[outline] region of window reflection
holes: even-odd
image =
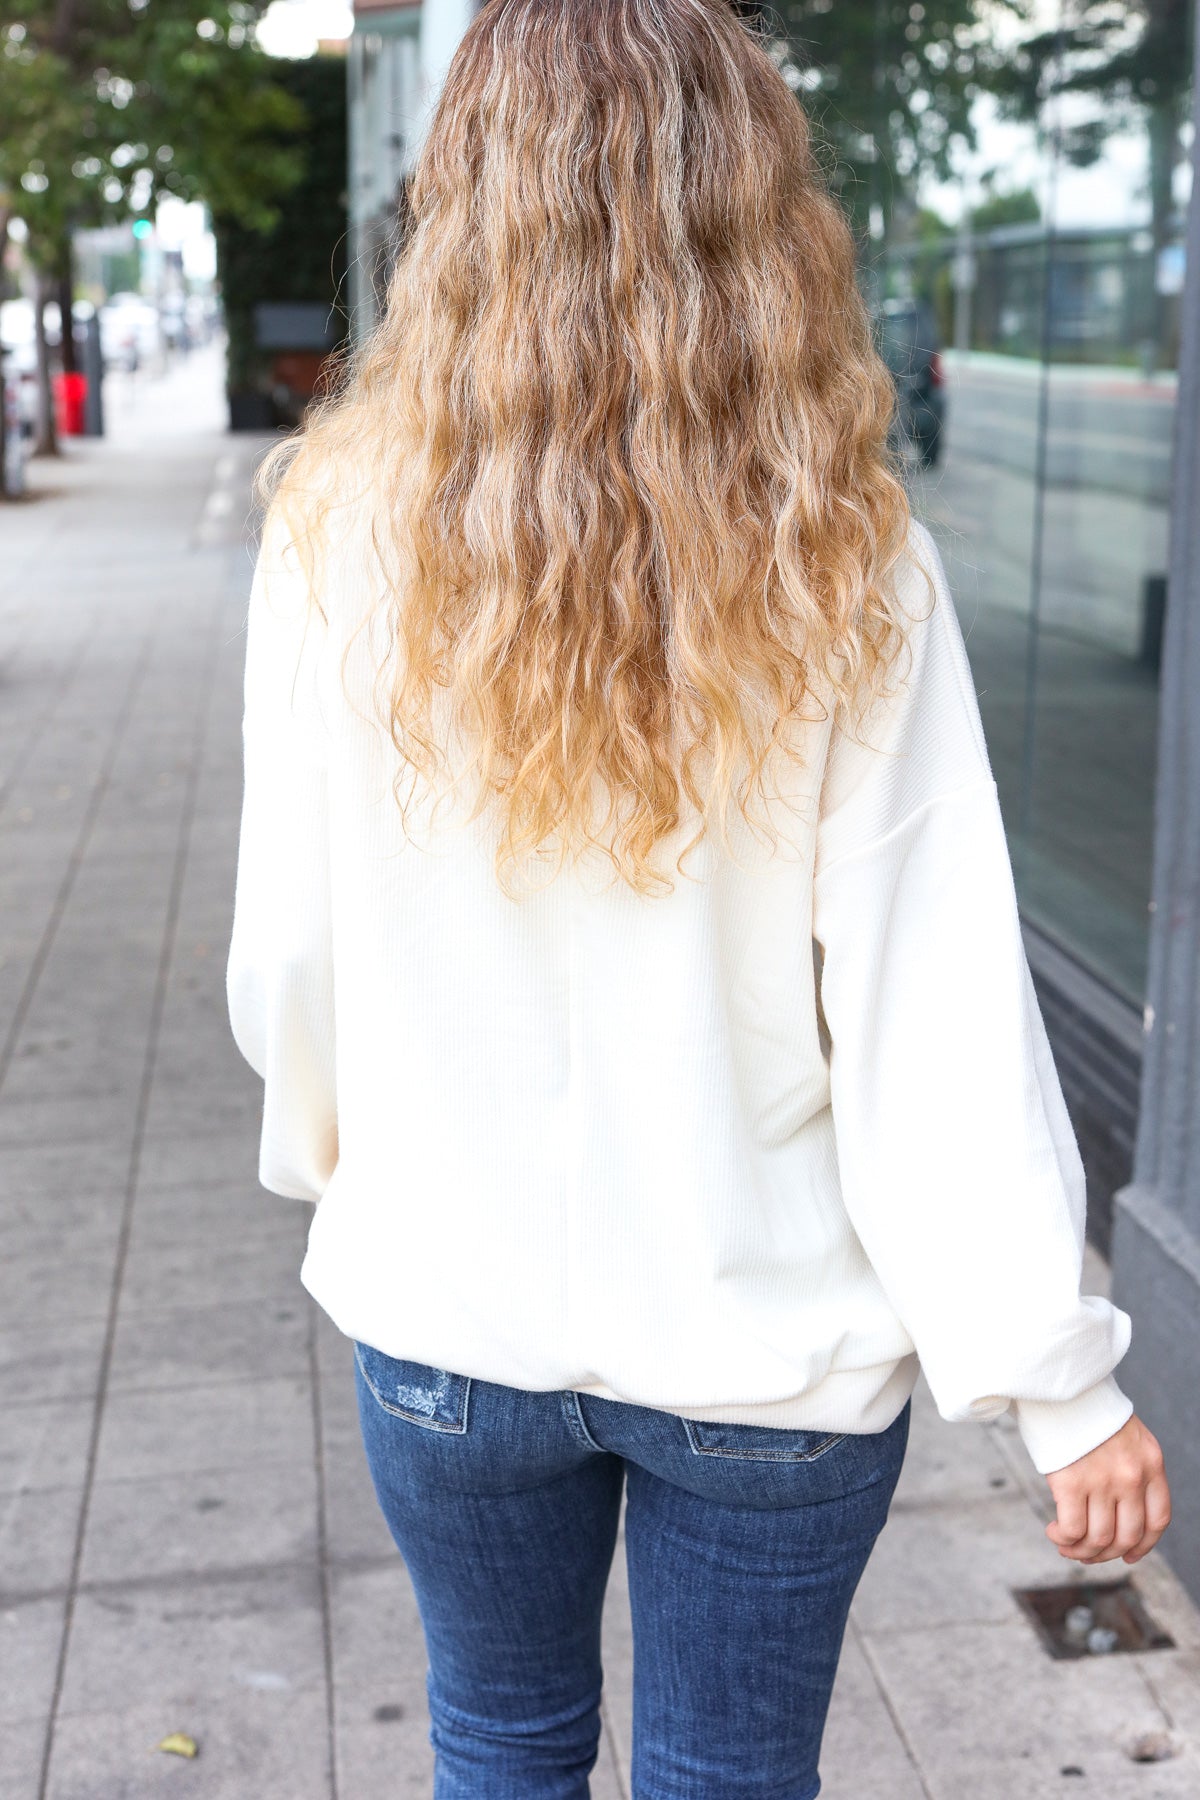
[[[1050,0],[1023,19],[967,0],[830,9],[824,0],[783,7],[789,38],[786,72],[815,120],[863,243],[863,280],[894,377],[913,504],[937,536],[955,589],[1007,823],[1024,914],[1115,990],[1140,1005],[1145,983],[1158,699],[1187,193],[1193,12],[1186,0]]]

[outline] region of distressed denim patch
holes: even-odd
[[[394,1358],[372,1346],[355,1341],[355,1357],[364,1381],[379,1405],[391,1414],[438,1431],[461,1433],[466,1430],[470,1377],[409,1359]]]

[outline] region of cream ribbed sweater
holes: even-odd
[[[598,860],[514,901],[495,884],[487,822],[465,823],[471,797],[411,816],[407,838],[391,790],[395,750],[369,718],[374,626],[351,643],[345,700],[337,667],[364,593],[353,520],[345,521],[313,614],[297,567],[269,533],[249,599],[244,696],[244,799],[227,993],[234,1040],[265,1083],[259,1179],[272,1192],[316,1203],[299,1278],[342,1331],[392,1354],[531,1389],[571,1388],[707,1419],[876,1432],[895,1418],[922,1368],[945,1420],[992,1419],[1010,1407],[1036,1469],[1056,1470],[1118,1430],[1133,1409],[1111,1373],[1130,1343],[1130,1316],[1080,1288],[1085,1178],[1024,955],[1008,851],[963,640],[935,544],[919,525],[895,579],[913,619],[904,688],[875,706],[862,743],[828,722],[805,724],[807,766],[783,765],[773,814],[786,839],[775,856],[738,821],[735,857],[703,843],[668,897],[638,898]],[[669,870],[695,821],[661,859]],[[932,607],[916,558],[935,579]]]

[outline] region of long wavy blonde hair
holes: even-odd
[[[883,688],[902,635],[887,577],[907,541],[908,503],[887,440],[895,397],[856,285],[853,236],[815,161],[806,117],[758,33],[723,0],[486,0],[455,54],[410,186],[410,221],[379,326],[351,361],[347,378],[268,463],[264,489],[302,539],[319,539],[334,493],[367,505],[394,655],[381,714],[404,766],[433,780],[444,750],[434,719],[436,699],[475,751],[476,817],[491,803],[499,814],[496,874],[554,838],[563,856],[597,845],[639,894],[674,887],[651,857],[687,816],[721,835],[731,794],[748,822],[769,761],[807,705],[856,704]],[[608,804],[597,830],[596,789]]]

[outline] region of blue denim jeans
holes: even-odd
[[[356,1342],[356,1384],[362,1433],[375,1491],[414,1588],[424,1630],[436,1800],[585,1800],[598,1751],[602,1605],[626,1490],[624,1532],[634,1641],[633,1800],[815,1800],[819,1751],[850,1603],[889,1508],[907,1445],[911,1401],[885,1431],[863,1434],[710,1423],[568,1391],[527,1391],[401,1359]]]

